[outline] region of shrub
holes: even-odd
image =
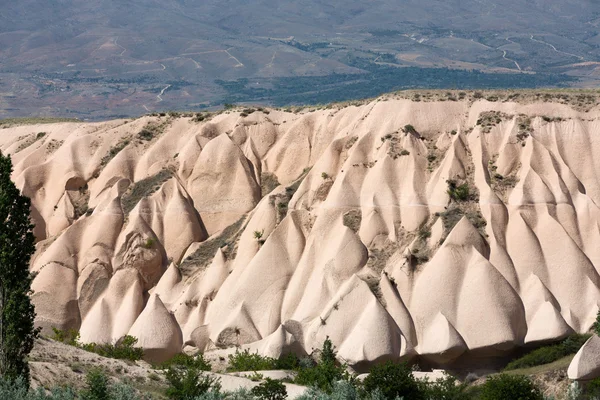
[[[247,349],[241,352],[237,351],[235,352],[237,353],[229,355],[229,364],[228,371],[250,371],[271,370],[276,368],[276,360],[272,358],[262,356],[257,353],[252,353]]]
[[[285,400],[287,396],[287,390],[284,384],[279,381],[268,378],[266,378],[265,381],[251,390],[252,395],[256,396],[258,399],[265,400]]]
[[[211,365],[208,361],[204,359],[203,354],[198,354],[194,356],[188,355],[184,353],[176,355],[169,360],[159,365],[158,368],[163,369],[167,369],[174,366],[184,367],[190,369],[196,369],[200,371],[211,371]]]
[[[110,387],[110,400],[131,400],[142,399],[136,392],[134,388],[128,385],[120,383],[116,383]]]
[[[202,395],[195,397],[194,400],[248,400],[253,399],[251,392],[245,388],[240,388],[232,392],[222,392],[210,391]]]
[[[539,388],[536,387],[530,379],[524,376],[502,374],[495,376],[489,377],[486,382],[482,387],[480,397],[481,400],[504,400],[508,399],[531,400],[545,400]]]
[[[86,400],[110,400],[109,386],[109,382],[107,377],[102,371],[98,369],[94,369],[89,372],[86,376],[86,389],[82,393],[82,398]]]
[[[583,398],[590,399],[596,399],[600,398],[600,378],[596,378],[592,380],[591,380],[586,384],[585,391],[585,397]]]
[[[336,352],[331,340],[327,337],[323,345],[321,352],[321,359],[316,365],[310,366],[300,366],[297,376],[294,382],[301,385],[309,386],[313,386],[327,393],[331,393],[334,382],[341,380],[349,380],[349,375],[346,371],[345,365],[338,365],[336,362]]]
[[[600,336],[600,311],[599,309],[596,320],[593,325],[592,327],[595,334],[599,336]]]
[[[300,360],[299,359],[295,353],[287,353],[289,354],[283,356],[278,360],[276,362],[275,369],[284,370],[293,370],[298,368],[300,364]]]
[[[590,335],[580,334],[575,334],[570,336],[561,343],[553,345],[541,347],[517,359],[510,362],[505,368],[505,370],[512,370],[522,368],[526,368],[551,363],[563,357],[576,353],[585,342],[589,339]]]
[[[455,377],[447,376],[449,377],[439,379],[432,383],[426,383],[424,386],[425,395],[427,399],[436,400],[467,400],[471,398],[471,396],[467,391],[467,384],[457,384]]]
[[[414,400],[425,400],[424,392],[421,388],[419,383],[415,379],[410,368],[404,363],[396,363],[389,361],[373,367],[370,373],[363,382],[365,390],[370,393],[379,390],[384,397],[388,399],[394,399],[397,397]]]
[[[0,378],[0,399],[26,399],[28,392],[28,386],[25,381],[22,377],[18,377],[15,381],[3,378]]]
[[[161,125],[153,123],[149,123],[138,133],[138,137],[143,140],[147,141],[151,141],[154,137],[161,134],[164,130],[164,125],[161,124]]]
[[[136,361],[143,358],[143,349],[134,346],[137,342],[137,338],[127,335],[121,340],[114,345],[110,344],[98,344],[96,343],[82,344],[78,346],[84,350],[98,354],[104,357],[119,359],[124,359],[132,361]]]
[[[134,346],[137,342],[137,338],[127,335],[115,344],[105,344],[89,343],[83,344],[79,342],[80,335],[78,331],[73,329],[65,331],[53,327],[53,339],[57,341],[83,349],[83,350],[95,353],[105,357],[117,359],[126,359],[132,361],[136,361],[143,358],[143,349]]]
[[[169,384],[166,394],[168,398],[176,400],[188,400],[204,394],[210,391],[216,392],[220,392],[221,387],[220,383],[220,379],[212,377],[194,368],[184,369],[172,367],[166,371],[166,378]]]
[[[322,172],[321,176],[323,180],[329,179],[329,175],[325,172]]]
[[[351,383],[347,381],[339,381],[332,384],[332,393],[330,394],[325,393],[313,387],[309,388],[304,394],[296,398],[296,400],[357,400],[361,399],[368,400],[387,400],[382,397],[372,397],[367,394],[360,396],[356,387]]]
[[[254,382],[262,381],[264,378],[265,377],[261,374],[257,372],[253,372],[251,375],[245,376],[249,379]]]
[[[106,165],[121,151],[126,147],[128,146],[130,142],[129,139],[123,139],[114,146],[110,148],[109,152],[102,158],[100,164],[102,167]]]
[[[79,341],[80,333],[75,329],[70,329],[65,331],[55,328],[57,327],[52,327],[53,333],[52,339],[59,342],[73,346],[79,346]]]
[[[254,231],[253,233],[254,239],[256,239],[258,241],[262,239],[264,232],[264,230],[260,231]]]
[[[416,130],[413,125],[408,124],[404,126],[403,130],[405,133],[418,134]]]
[[[466,201],[470,199],[470,189],[468,183],[464,183],[459,185],[453,180],[447,180],[448,188],[447,192],[451,199],[455,201]]]

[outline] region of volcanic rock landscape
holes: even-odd
[[[33,286],[38,325],[48,334],[53,328],[79,330],[82,342],[114,342],[128,334],[136,337],[151,361],[164,361],[185,348],[203,351],[243,346],[275,358],[285,353],[309,354],[329,337],[337,348],[339,357],[359,371],[385,359],[420,359],[435,365],[458,365],[501,356],[519,348],[561,339],[575,332],[587,332],[596,318],[600,296],[600,154],[600,110],[595,92],[415,93],[403,92],[360,103],[298,109],[236,108],[214,113],[149,115],[139,118],[94,123],[72,122],[6,125],[0,132],[0,151],[12,156],[16,186],[32,199],[32,216],[38,243],[31,269],[37,273]]]

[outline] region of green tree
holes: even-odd
[[[33,276],[29,270],[29,260],[35,249],[34,244],[33,226],[30,220],[30,200],[22,195],[11,180],[12,164],[10,157],[0,155],[0,223],[1,227],[0,232],[0,375],[12,380],[22,375],[25,382],[29,382],[29,367],[27,361],[27,357],[33,347],[35,339],[40,331],[34,328],[35,310],[30,298]]]
[[[287,390],[284,384],[277,380],[266,378],[264,382],[257,386],[252,389],[251,392],[256,398],[263,400],[285,400],[287,397]]]
[[[500,375],[489,377],[483,386],[480,396],[481,400],[503,400],[507,399],[524,400],[543,400],[544,397],[540,389],[528,378],[524,376],[501,374]]]
[[[81,398],[84,400],[110,400],[109,386],[109,382],[107,376],[99,369],[94,369],[89,372],[86,376],[86,389],[82,393]]]
[[[413,400],[425,400],[425,395],[421,387],[413,376],[410,368],[404,363],[396,363],[390,361],[373,367],[369,374],[364,381],[364,388],[368,393],[372,393],[378,390],[386,399],[394,399],[398,397]]]
[[[189,368],[183,369],[176,366],[171,366],[166,373],[166,378],[169,383],[169,387],[166,392],[168,398],[175,400],[190,400],[211,391],[216,393],[220,392],[221,387],[219,378],[215,378],[195,368]]]
[[[334,346],[331,340],[327,337],[323,344],[320,361],[315,365],[300,365],[297,371],[298,373],[294,382],[301,385],[312,386],[327,393],[331,393],[333,389],[333,385],[336,381],[345,380],[350,380],[351,378],[347,372],[345,365],[340,365],[336,362],[337,354]]]
[[[600,336],[600,309],[597,314],[597,318],[592,327],[595,334],[599,336]]]

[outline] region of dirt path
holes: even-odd
[[[163,101],[162,96],[165,92],[167,90],[171,87],[170,83],[169,85],[162,89],[159,95],[157,95],[158,101],[158,102],[162,102]]]
[[[575,57],[582,61],[585,61],[584,57],[558,50],[555,46],[549,43],[542,40],[535,39],[533,34],[532,36],[531,34],[530,39],[530,40],[543,44],[552,48],[555,52],[573,57]]]

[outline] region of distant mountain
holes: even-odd
[[[375,95],[381,92],[410,87],[529,87],[567,85],[594,86],[600,73],[600,4],[596,1],[501,1],[473,0],[343,1],[302,0],[293,2],[224,0],[220,1],[163,0],[86,1],[78,0],[20,0],[3,5],[0,11],[0,117],[35,114],[56,114],[89,118],[140,114],[149,110],[192,109],[230,102],[256,102],[280,105],[289,103],[322,102]],[[472,75],[472,70],[490,73]]]

